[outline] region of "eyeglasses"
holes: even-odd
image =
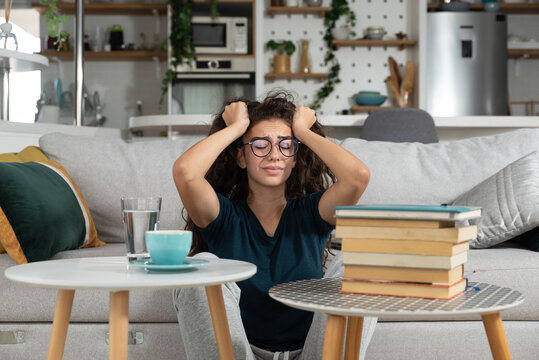
[[[264,157],[268,155],[272,150],[273,145],[269,138],[263,137],[256,137],[251,139],[251,141],[247,143],[241,144],[241,146],[250,145],[252,151],[255,156],[260,157]],[[290,138],[285,138],[278,141],[279,152],[286,157],[290,157],[294,156],[297,152],[299,147],[300,142],[296,139]]]

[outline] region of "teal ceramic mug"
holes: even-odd
[[[146,245],[153,263],[157,265],[179,265],[183,263],[190,250],[192,242],[192,232],[185,230],[157,230],[153,231],[146,231],[145,236]]]

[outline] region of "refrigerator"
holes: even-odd
[[[427,68],[426,111],[432,115],[440,117],[486,115],[507,115],[508,104],[507,63],[507,22],[505,14],[493,12],[432,12],[427,14]]]

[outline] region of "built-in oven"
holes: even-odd
[[[218,112],[226,100],[241,97],[255,99],[255,57],[208,57],[198,56],[196,61],[191,62],[191,67],[183,65],[176,68],[176,78],[173,80],[171,114],[214,114]]]

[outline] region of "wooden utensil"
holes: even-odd
[[[399,67],[396,61],[391,57],[392,56],[388,57],[388,64],[390,71],[390,73],[394,83],[398,89],[400,88],[402,79],[400,72]]]
[[[410,107],[412,102],[412,97],[414,85],[415,69],[414,63],[409,60],[406,64],[406,72],[400,88],[401,100],[403,107]]]
[[[403,106],[399,89],[394,82],[393,78],[390,76],[386,78],[386,82],[388,86],[389,89],[393,95],[393,97],[398,108],[399,107],[403,107]]]

